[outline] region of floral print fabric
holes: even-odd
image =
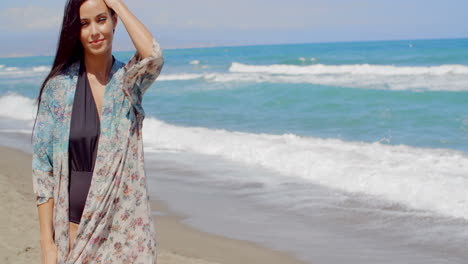
[[[145,114],[141,104],[143,95],[160,74],[164,61],[161,48],[154,38],[152,55],[142,59],[137,51],[126,65],[117,59],[113,64],[103,98],[101,114],[101,134],[98,144],[96,162],[86,203],[73,246],[69,253],[69,199],[68,186],[69,182],[68,151],[70,124],[74,95],[78,78],[79,62],[70,65],[66,71],[50,79],[44,88],[33,136],[32,174],[33,190],[36,195],[38,205],[47,202],[50,198],[54,199],[53,229],[55,242],[58,248],[58,264],[92,263],[113,264],[123,263],[146,264],[156,264],[156,234],[152,220],[146,176],[144,169],[144,159],[142,135],[142,124]]]

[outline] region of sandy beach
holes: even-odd
[[[194,264],[206,264],[269,263],[296,264],[303,263],[284,253],[268,249],[249,242],[230,239],[202,232],[181,222],[183,217],[167,209],[166,204],[155,199],[152,203],[152,208],[156,213],[154,221],[159,238],[158,263],[163,264],[187,263]],[[0,208],[2,212],[0,218],[2,239],[0,241],[0,262],[6,264],[40,263],[39,229],[37,211],[32,191],[31,168],[31,154],[7,147],[0,147],[0,199]]]

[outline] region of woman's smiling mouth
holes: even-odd
[[[99,39],[101,40],[97,40],[90,42],[90,43],[94,45],[99,44],[105,39]]]

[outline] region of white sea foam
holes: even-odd
[[[196,65],[200,64],[200,61],[198,60],[193,60],[189,62],[189,64]]]
[[[162,74],[158,77],[158,81],[167,81],[184,80],[190,80],[202,78],[205,76],[202,74],[194,74],[186,73],[184,74],[172,74],[162,75]]]
[[[468,91],[468,66],[460,65],[446,65],[426,67],[405,67],[386,65],[329,65],[317,64],[308,66],[286,65],[267,65],[263,66],[247,65],[233,62],[228,72],[183,73],[166,75],[162,75],[157,79],[160,81],[170,81],[200,79],[210,82],[241,82],[264,83],[304,83],[355,88],[397,90],[430,91]]]
[[[32,131],[29,129],[0,129],[0,133],[10,133],[19,134],[17,133],[22,134],[30,134]]]
[[[47,66],[36,66],[38,67],[34,67],[32,68],[33,72],[49,72],[51,68]]]
[[[452,150],[418,148],[401,145],[393,146],[377,143],[348,142],[335,139],[323,139],[297,136],[292,134],[277,135],[244,133],[210,129],[199,127],[184,127],[171,125],[148,116],[145,122],[144,130],[146,151],[174,150],[186,151],[219,156],[239,162],[261,166],[280,173],[292,180],[297,177],[325,186],[351,192],[363,193],[376,196],[380,198],[405,204],[409,207],[431,211],[448,216],[468,219],[468,194],[466,190],[468,186],[468,155]]]
[[[229,69],[229,73],[218,73],[214,76],[207,78],[213,81],[224,82],[240,81],[249,82],[290,83],[306,83],[335,86],[372,89],[407,90],[455,91],[468,91],[468,66],[462,65],[445,65],[425,67],[410,67],[387,65],[371,65],[367,64],[349,65],[328,65],[318,64],[306,66],[288,65],[268,65],[262,66],[241,64],[234,62]]]
[[[50,72],[50,67],[48,66],[40,66],[24,68],[14,67],[5,67],[4,65],[0,65],[4,67],[0,67],[0,76],[5,77],[28,77],[45,75],[49,70]]]
[[[0,117],[5,117],[10,119],[23,120],[32,120],[35,118],[35,114],[37,109],[34,105],[35,99],[28,98],[14,93],[9,93],[0,97]]]
[[[324,139],[309,137],[302,137],[291,134],[276,135],[235,132],[197,127],[186,127],[171,125],[148,116],[145,120],[144,133],[146,151],[159,151],[164,150],[192,152],[218,156],[235,161],[264,167],[280,173],[289,179],[300,178],[328,187],[346,191],[375,195],[381,198],[402,203],[414,208],[432,211],[448,216],[468,219],[468,156],[462,152],[441,149],[419,148],[401,145],[397,146],[386,145],[378,142],[372,143],[352,142],[335,139]],[[11,93],[0,97],[0,117],[13,120],[30,121],[31,127],[36,110],[34,99]],[[8,132],[14,132],[15,127],[7,127]],[[18,132],[24,131],[26,127],[18,127]],[[466,120],[460,120],[464,125]]]
[[[444,76],[404,75],[400,76],[352,75],[347,74],[339,75],[286,75],[255,73],[216,73],[212,74],[205,74],[204,78],[209,81],[220,82],[243,82],[266,83],[303,83],[325,85],[343,87],[373,89],[398,90],[410,90],[419,91],[423,90],[430,91],[468,91],[468,76]]]
[[[275,74],[298,75],[327,74],[342,74],[365,75],[437,75],[457,74],[468,75],[468,66],[460,65],[446,65],[423,67],[411,67],[387,65],[374,65],[366,64],[344,65],[330,65],[318,64],[306,66],[288,65],[283,65],[279,64],[273,65],[250,65],[233,62],[229,69],[230,72],[245,73],[264,73]]]
[[[8,67],[3,69],[5,70],[3,71],[10,72],[14,72],[19,71],[19,68],[15,67]]]

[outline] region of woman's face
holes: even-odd
[[[81,5],[79,10],[81,23],[80,39],[84,49],[85,54],[99,55],[106,54],[107,52],[111,53],[113,37],[113,31],[117,22],[117,16],[115,15],[112,17],[109,9],[103,0],[87,0]]]

